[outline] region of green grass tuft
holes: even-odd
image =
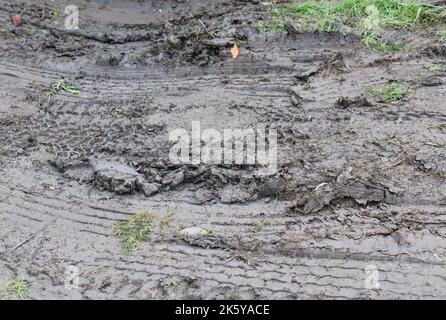
[[[304,3],[295,3],[285,7],[272,9],[272,15],[276,18],[276,22],[283,20],[286,16],[291,17],[297,20],[298,24],[305,27],[312,26],[314,30],[321,31],[333,31],[335,28],[337,17],[334,11],[334,5],[324,1],[319,2],[313,1],[307,1]]]
[[[406,51],[408,49],[405,42],[403,40],[399,40],[393,43],[381,40],[378,36],[372,34],[368,34],[363,36],[362,40],[362,44],[367,48],[372,51],[376,53],[402,52]]]
[[[415,91],[412,87],[406,87],[395,83],[391,83],[382,88],[371,89],[367,92],[376,98],[378,102],[392,103],[395,102],[400,101]]]
[[[433,65],[429,67],[428,66],[427,70],[433,73],[442,73],[446,72],[446,69],[444,67],[437,65]]]
[[[53,99],[55,95],[56,94],[52,91],[54,90],[49,89],[45,89],[43,92],[43,93],[47,98],[48,99],[48,103],[50,103]]]
[[[60,92],[64,92],[71,95],[78,95],[80,94],[80,90],[77,89],[72,86],[67,82],[64,80],[58,80],[52,84],[52,87],[55,91]]]
[[[346,132],[342,132],[341,131],[340,136],[343,141],[347,141],[349,138],[349,134]]]
[[[429,150],[429,154],[433,157],[435,157],[439,155],[440,153],[440,152],[439,148],[432,148]]]
[[[82,92],[79,90],[75,88],[66,81],[64,79],[53,82],[50,87],[44,90],[43,89],[43,93],[47,98],[49,103],[53,100],[57,92],[62,92],[66,93],[70,95],[78,95]]]
[[[120,106],[115,105],[111,108],[111,112],[115,114],[120,113],[122,112],[122,108],[118,107]]]
[[[264,223],[262,222],[260,222],[258,223],[251,228],[250,228],[249,232],[250,230],[250,235],[253,236],[257,234],[262,231],[264,227]]]
[[[118,224],[115,230],[115,234],[121,239],[122,248],[125,253],[129,253],[136,250],[139,246],[140,242],[146,239],[147,235],[152,231],[153,221],[154,218],[153,215],[144,211],[139,211],[127,220],[122,222]]]
[[[174,280],[170,280],[167,282],[167,286],[172,289],[176,289],[178,285],[176,281]]]
[[[28,285],[26,281],[17,279],[14,279],[9,281],[6,284],[6,292],[7,292],[9,296],[7,297],[10,299],[17,299],[24,300],[28,291]]]

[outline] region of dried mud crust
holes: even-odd
[[[197,298],[205,299],[236,298],[254,299],[357,298],[445,298],[446,220],[445,104],[446,73],[427,71],[430,65],[445,64],[442,43],[432,34],[410,35],[415,48],[409,52],[383,55],[368,53],[354,35],[303,33],[283,34],[255,29],[258,22],[266,19],[267,9],[260,1],[172,1],[80,2],[81,30],[64,31],[63,21],[54,16],[55,9],[62,11],[64,6],[42,1],[0,1],[0,25],[9,26],[0,36],[0,161],[1,165],[0,200],[0,280],[20,277],[30,282],[29,298],[121,298],[154,299]],[[254,128],[260,125],[279,130],[279,174],[265,175],[257,166],[179,166],[170,164],[168,134],[174,128],[190,128],[192,121],[200,120],[202,128]],[[114,232],[115,224],[141,209],[155,213],[154,231],[138,251],[124,256]],[[382,104],[366,93],[369,88],[381,87],[394,80],[411,86],[416,90],[401,103]],[[57,92],[50,100],[43,92],[59,79],[64,79],[81,92],[78,96]],[[79,289],[66,289],[67,266],[76,266],[79,271]],[[209,236],[178,236],[181,229],[195,225],[210,231]],[[380,288],[366,289],[369,266],[379,269]],[[25,24],[15,29],[10,26],[11,13],[22,13]],[[229,51],[235,42],[240,46],[240,57],[233,60]],[[164,224],[167,212],[175,212],[168,225]]]

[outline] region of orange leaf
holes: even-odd
[[[174,26],[173,25],[170,21],[166,20],[165,23],[165,27],[166,29],[170,29]]]
[[[239,55],[239,50],[237,44],[233,44],[235,45],[231,48],[231,52],[233,59],[236,59]]]

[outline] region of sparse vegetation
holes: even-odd
[[[257,234],[263,230],[265,226],[265,225],[264,221],[262,221],[256,224],[251,228],[249,230],[250,235],[253,236]]]
[[[37,31],[36,28],[32,27],[27,27],[26,30],[27,35],[31,36],[35,35]]]
[[[199,234],[201,235],[199,236],[205,236],[203,237],[209,236],[210,232],[208,229],[202,229]]]
[[[175,213],[176,215],[175,211],[168,211],[165,216],[161,219],[160,224],[160,228],[163,229],[167,228],[173,221],[174,219]]]
[[[75,88],[66,81],[62,79],[63,80],[59,80],[53,83],[51,87],[52,87],[53,91],[60,92],[64,92],[71,95],[79,95],[81,91]]]
[[[412,141],[408,139],[406,140],[404,140],[398,137],[392,137],[394,138],[390,138],[384,141],[379,143],[379,144],[383,149],[387,151],[391,151],[393,148],[394,147],[401,147],[412,143]]]
[[[341,139],[345,141],[349,139],[349,136],[347,132],[342,132],[340,133]]]
[[[24,300],[28,291],[28,284],[26,281],[18,279],[13,279],[7,282],[5,288],[6,288],[7,296],[3,298],[6,299],[17,299]]]
[[[370,13],[367,9],[374,5],[379,13],[379,26],[382,28],[403,28],[418,25],[428,25],[441,21],[443,8],[426,5],[417,0],[410,0],[406,1],[396,0],[344,0],[340,2],[318,1],[307,1],[303,3],[296,3],[283,7],[274,7],[271,12],[275,20],[283,22],[288,18],[293,18],[298,23],[303,26],[310,26],[317,31],[338,31],[342,25],[353,27],[360,27],[360,22],[369,17]]]
[[[122,222],[118,224],[115,230],[115,234],[121,239],[122,249],[127,254],[135,250],[139,247],[140,242],[146,239],[147,235],[152,231],[153,221],[154,218],[153,215],[144,211],[139,211],[127,220]]]
[[[369,48],[377,52],[392,52],[404,50],[404,42],[400,41],[393,44],[380,40],[376,29],[386,29],[390,28],[397,29],[419,26],[423,27],[442,22],[444,12],[443,8],[425,4],[418,0],[344,0],[339,2],[331,1],[306,1],[302,3],[297,2],[283,7],[274,6],[271,11],[271,19],[257,28],[265,28],[281,32],[286,31],[286,24],[291,24],[300,28],[311,29],[315,31],[326,32],[351,30],[362,36],[363,43]]]
[[[45,89],[43,92],[43,93],[47,98],[49,103],[50,102],[53,100],[53,99],[55,95],[53,91],[50,89]]]
[[[429,67],[428,66],[427,70],[433,73],[441,73],[446,72],[446,69],[443,67],[438,65],[434,65]]]
[[[176,289],[177,285],[177,282],[174,280],[170,280],[167,282],[167,286],[172,289]]]
[[[116,105],[111,108],[111,112],[115,114],[122,112],[122,109],[118,106]]]
[[[209,30],[208,35],[213,38],[217,38],[219,36],[220,32],[220,30],[219,29],[215,29],[210,31]]]
[[[403,40],[399,40],[393,43],[381,40],[377,35],[369,34],[362,37],[362,44],[373,52],[378,53],[399,52],[403,52],[408,49],[405,42]]]
[[[377,88],[368,90],[368,93],[375,97],[378,102],[391,103],[397,102],[403,99],[413,92],[415,90],[411,87],[406,87],[395,83],[391,83],[382,88]]]
[[[52,83],[50,87],[44,90],[43,89],[43,93],[47,98],[50,103],[54,98],[57,92],[62,92],[66,93],[70,95],[79,95],[81,91],[75,88],[66,81],[62,79]]]
[[[429,154],[434,157],[438,156],[440,153],[439,149],[437,148],[433,148],[435,147],[431,148],[429,151]]]
[[[56,9],[52,10],[50,14],[53,19],[57,18],[61,16],[60,11]]]
[[[97,265],[93,271],[93,274],[96,274],[101,272],[109,268],[109,266],[103,265],[99,264],[101,265]]]

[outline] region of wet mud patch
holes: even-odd
[[[348,32],[317,32],[289,27],[282,33],[258,27],[270,18],[271,7],[260,1],[80,1],[80,30],[65,31],[62,14],[65,3],[40,1],[0,1],[0,171],[0,222],[5,228],[0,233],[0,278],[22,278],[30,283],[29,298],[202,299],[243,298],[251,299],[362,298],[419,299],[444,297],[445,225],[445,98],[442,41],[434,30],[390,31],[385,41],[407,36],[414,47],[406,51],[376,52],[365,47],[358,36]],[[203,130],[245,129],[263,127],[277,130],[278,157],[277,171],[269,174],[262,165],[174,164],[170,159],[169,132],[181,128],[190,133],[192,121],[200,121]],[[123,254],[119,238],[114,233],[116,226],[142,209],[154,213],[151,235],[132,254]],[[392,83],[414,88],[408,96],[389,103],[370,94],[370,90],[384,88]],[[78,267],[80,278],[77,290],[65,290],[66,267]],[[380,272],[381,286],[370,291],[364,284],[371,266]],[[14,27],[10,16],[22,13],[23,25]],[[230,50],[236,43],[239,53],[235,59]]]

